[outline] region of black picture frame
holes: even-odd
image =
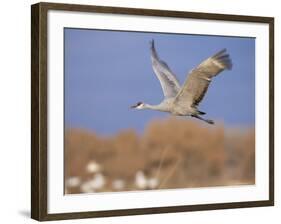
[[[31,114],[32,118],[31,125],[32,140],[31,153],[31,218],[41,221],[65,219],[72,219],[96,217],[118,216],[161,213],[194,211],[249,207],[270,206],[274,206],[274,18],[270,17],[246,16],[188,12],[145,9],[95,6],[85,5],[64,4],[50,3],[39,3],[31,6],[31,57],[32,61],[31,66]],[[47,113],[48,104],[47,95],[48,88],[47,87],[47,47],[47,24],[48,26],[47,14],[49,10],[58,10],[84,12],[92,12],[116,14],[147,16],[154,16],[172,18],[191,18],[209,20],[238,21],[243,22],[264,23],[269,25],[269,91],[269,136],[269,200],[257,201],[248,201],[228,203],[223,203],[196,205],[161,207],[131,209],[121,210],[95,211],[68,213],[52,214],[48,214],[47,169],[48,159],[47,128],[48,124]]]

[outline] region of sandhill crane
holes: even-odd
[[[190,116],[204,121],[210,124],[214,124],[213,120],[206,119],[199,116],[207,113],[198,110],[197,107],[205,95],[213,77],[214,77],[226,69],[231,71],[232,65],[231,60],[225,49],[222,50],[200,63],[197,67],[191,70],[182,87],[180,85],[175,75],[164,61],[160,60],[154,46],[154,40],[152,40],[150,44],[151,56],[153,70],[160,82],[164,95],[164,99],[159,105],[151,105],[146,103],[140,102],[130,108],[141,109],[148,109],[161,111],[171,113],[169,114],[180,116]]]

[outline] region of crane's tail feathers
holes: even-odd
[[[229,54],[226,53],[226,49],[224,49],[220,51],[219,52],[212,56],[212,60],[213,59],[224,67],[224,69],[226,69],[231,70],[232,68],[232,62],[230,57]]]

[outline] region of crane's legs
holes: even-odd
[[[201,117],[198,115],[190,115],[193,117],[206,122],[209,124],[214,124],[214,121],[209,119],[205,119]]]

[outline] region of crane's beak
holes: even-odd
[[[142,104],[144,104],[142,102],[138,102],[137,104],[130,107],[132,109],[136,108]]]
[[[138,104],[130,106],[131,109],[133,109],[137,107],[139,105]]]

